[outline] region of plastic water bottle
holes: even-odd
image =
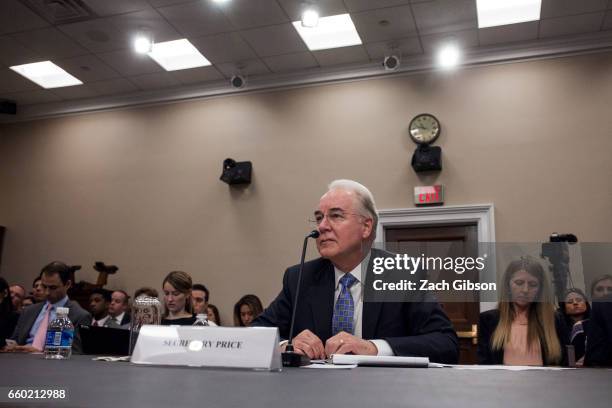
[[[195,323],[194,321],[193,326],[210,326],[209,322],[208,321],[207,314],[198,314],[197,313]]]
[[[57,307],[57,317],[48,326],[44,351],[44,359],[69,359],[71,355],[74,335],[74,327],[68,316],[69,308],[61,307]]]

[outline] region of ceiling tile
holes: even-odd
[[[256,55],[250,45],[244,41],[240,34],[235,33],[224,33],[210,36],[194,38],[190,40],[207,59],[213,63],[232,62],[249,59],[256,58]]]
[[[179,81],[172,76],[169,72],[161,72],[157,73],[147,74],[144,75],[129,77],[129,80],[133,83],[139,88],[143,90],[152,90],[156,89],[172,87],[176,87],[181,85]]]
[[[488,45],[509,43],[521,41],[535,40],[538,37],[539,21],[530,22],[515,24],[479,29],[478,33],[480,42],[480,45]]]
[[[24,5],[16,0],[1,0],[0,7],[0,34],[4,34],[13,32],[22,31],[46,27],[51,25],[37,15]]]
[[[243,37],[253,48],[258,55],[262,57],[307,51],[307,47],[301,39],[299,35],[291,23],[286,24],[264,27],[241,32]]]
[[[13,71],[8,68],[4,68],[0,70],[0,95],[7,93],[11,93],[32,90],[39,89],[43,89],[33,82],[25,78]]]
[[[99,16],[106,16],[127,13],[151,8],[151,6],[147,0],[102,0],[104,1],[96,0],[82,0],[85,4]]]
[[[343,0],[347,8],[351,12],[357,12],[379,8],[383,8],[404,5],[409,4],[411,0],[379,0],[375,1],[369,0]]]
[[[419,39],[416,37],[411,38],[396,40],[390,43],[386,42],[369,43],[364,45],[368,54],[372,60],[380,60],[382,64],[382,59],[387,55],[394,54],[399,52],[401,58],[412,55],[421,54],[423,51]]]
[[[86,55],[55,61],[55,63],[84,82],[90,82],[119,77],[121,75],[95,55]]]
[[[605,12],[600,12],[598,13],[594,13],[578,15],[542,20],[540,23],[540,38],[552,37],[566,35],[586,33],[599,31],[601,27],[604,18]]]
[[[319,66],[317,62],[310,52],[301,52],[303,53],[288,54],[263,58],[264,61],[269,68],[274,72],[282,72],[293,71],[301,69],[306,69],[315,68]]]
[[[478,30],[467,30],[453,33],[440,33],[423,36],[421,38],[422,45],[424,49],[425,53],[432,53],[436,51],[440,45],[448,41],[452,41],[458,44],[462,48],[470,48],[478,46]]]
[[[236,29],[244,29],[284,23],[289,22],[289,18],[280,6],[276,0],[233,0],[228,2],[219,4],[219,7],[224,13]]]
[[[348,11],[344,4],[343,0],[325,0],[317,3],[317,8],[320,16],[328,16],[348,13]],[[291,21],[295,21],[300,20],[304,7],[304,0],[278,0],[278,1],[289,17]]]
[[[354,46],[323,50],[313,52],[314,56],[321,66],[327,66],[362,62],[365,63],[370,62],[370,58],[362,45]]]
[[[473,29],[478,27],[477,19],[476,4],[475,0],[435,0],[427,2],[416,3],[412,6],[414,13],[417,27],[421,35],[445,32],[449,32]]]
[[[579,14],[595,12],[606,9],[608,0],[543,0],[541,10],[541,19],[543,19]]]
[[[151,9],[115,16],[58,26],[58,28],[92,52],[103,52],[131,48],[133,37],[142,27],[146,27],[153,35],[155,41],[159,42],[173,40],[180,38],[180,34],[155,10]]]
[[[208,66],[206,67],[199,67],[197,68],[174,71],[171,73],[180,83],[185,85],[219,80],[223,80],[224,76],[213,66]]]
[[[17,42],[8,35],[0,37],[0,65],[8,66],[19,65],[27,63],[40,61],[36,53]]]
[[[71,57],[88,53],[88,51],[63,33],[55,28],[46,28],[42,29],[12,34],[11,37],[25,46],[35,51],[41,60],[57,59]]]
[[[222,12],[216,5],[209,1],[195,1],[197,2],[185,3],[156,9],[168,20],[168,22],[180,32],[186,36],[191,37],[205,36],[219,33],[233,31],[233,27]]]
[[[43,89],[35,90],[3,95],[7,99],[17,102],[17,110],[19,113],[19,107],[22,105],[29,105],[45,103],[57,102],[61,101],[61,98],[51,92],[51,91]]]
[[[351,15],[353,21],[363,43],[375,42],[410,37],[416,35],[416,29],[410,6],[401,6],[368,11],[358,13]]]
[[[227,79],[234,75],[238,73],[248,76],[253,76],[262,75],[270,73],[270,71],[266,65],[262,61],[258,59],[244,61],[238,64],[234,63],[226,63],[218,65],[217,68]]]
[[[98,57],[121,74],[125,76],[130,76],[158,72],[162,72],[163,70],[156,62],[146,55],[137,54],[129,50],[121,50],[107,53],[98,54]]]
[[[191,2],[194,0],[148,0],[151,6],[156,7],[161,7],[178,4],[183,3]]]
[[[56,95],[65,100],[92,98],[98,96],[100,94],[87,84],[72,86],[52,89],[51,92]]]
[[[138,91],[138,88],[128,80],[124,78],[116,78],[114,79],[99,81],[88,83],[88,86],[94,90],[99,94],[103,96],[136,92]]]

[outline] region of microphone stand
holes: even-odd
[[[307,245],[309,238],[318,238],[320,234],[318,230],[314,230],[307,235],[304,239],[297,285],[295,299],[293,307],[289,337],[286,346],[285,352],[282,352],[282,363],[284,367],[298,367],[310,364],[310,359],[305,355],[295,352],[294,348],[292,343],[296,312],[297,308],[303,270]]]

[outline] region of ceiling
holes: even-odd
[[[209,0],[0,0],[0,98],[18,102],[18,115],[0,115],[0,121],[22,120],[78,112],[209,96],[214,95],[411,72],[433,69],[433,53],[439,43],[453,37],[465,50],[464,62],[470,65],[612,50],[612,0],[542,0],[541,21],[482,29],[477,28],[476,0],[318,0],[321,16],[349,13],[364,45],[310,52],[290,23],[299,19],[302,0],[230,0],[222,5]],[[131,37],[144,26],[152,31],[156,42],[188,38],[213,65],[208,67],[166,72],[146,55],[136,55],[131,48]],[[82,81],[83,85],[46,90],[20,76],[7,67],[49,59]],[[402,62],[398,71],[389,72],[382,69],[381,60],[391,47],[400,51]],[[245,74],[248,80],[247,88],[239,91],[230,87],[228,79],[237,72]]]

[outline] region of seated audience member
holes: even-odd
[[[193,308],[191,297],[192,279],[187,273],[180,271],[174,271],[169,273],[163,281],[164,305],[164,310],[161,322],[162,325],[192,325],[195,321],[195,317],[192,312]]]
[[[123,328],[129,328],[130,319],[131,319],[128,309],[129,309],[129,296],[124,290],[117,290],[112,292],[111,299],[108,309],[109,318],[105,325],[106,327]]]
[[[590,313],[590,306],[584,293],[579,288],[571,288],[566,291],[564,301],[560,302],[560,306],[559,310],[565,319],[566,326],[569,332],[569,344],[573,345],[574,349],[576,364],[580,366],[583,365],[586,344]]]
[[[260,300],[256,295],[249,294],[244,296],[235,304],[234,309],[234,325],[237,326],[246,327],[250,326],[253,320],[257,317],[263,312],[263,308],[262,304]]]
[[[34,303],[44,302],[46,299],[44,290],[42,286],[42,281],[40,276],[38,276],[38,277],[34,279],[32,286],[32,295],[34,299]]]
[[[22,301],[26,294],[25,288],[22,286],[17,284],[15,285],[11,285],[9,289],[13,306],[13,310],[20,314],[22,307]]]
[[[56,311],[58,307],[69,307],[68,317],[75,326],[75,335],[73,343],[73,351],[78,353],[82,351],[78,326],[91,323],[91,315],[80,307],[78,303],[70,300],[66,294],[72,283],[70,279],[71,273],[70,267],[61,262],[55,261],[45,266],[42,270],[42,285],[45,292],[46,301],[34,305],[22,311],[12,337],[19,345],[15,351],[32,352],[42,351],[44,347],[46,331],[49,323],[56,318]]]
[[[19,314],[13,310],[13,303],[10,294],[9,286],[7,282],[4,278],[0,277],[0,348],[5,347],[5,339],[10,338],[16,326],[19,316]]]
[[[589,328],[586,354],[585,359],[585,365],[590,366],[612,366],[612,294],[598,299],[593,302]]]
[[[100,288],[95,288],[91,293],[89,299],[89,311],[92,316],[91,326],[101,327],[105,326],[107,321],[109,317],[108,312],[108,306],[111,300],[111,293],[107,290]]]
[[[540,263],[534,259],[524,257],[510,263],[504,275],[501,287],[501,298],[497,309],[481,313],[479,321],[478,340],[478,355],[480,364],[531,365],[531,366],[558,365],[563,363],[567,332],[561,316],[556,314],[549,282]]]
[[[215,305],[211,304],[208,304],[207,309],[207,315],[209,322],[211,322],[218,326],[221,326],[221,322],[220,315],[218,309]]]
[[[22,304],[22,308],[24,308],[31,305],[35,303],[34,298],[33,296],[29,295],[28,295],[23,299]]]
[[[207,288],[202,284],[194,284],[192,288],[192,293],[191,295],[194,314],[198,314],[207,313],[207,308],[209,297],[209,292]]]
[[[591,297],[593,300],[602,298],[607,296],[612,295],[612,275],[607,274],[597,277],[593,282],[591,286]]]
[[[321,257],[305,263],[303,270],[299,304],[294,312],[299,265],[292,266],[285,271],[282,288],[278,296],[262,314],[253,321],[252,326],[278,327],[282,339],[288,339],[293,312],[295,316],[293,345],[296,352],[318,359],[334,354],[398,355],[403,356],[425,356],[438,363],[456,363],[459,355],[459,346],[457,337],[448,318],[430,293],[423,302],[364,302],[362,294],[373,275],[373,257],[389,255],[372,247],[376,233],[378,218],[373,196],[365,186],[350,180],[336,180],[329,185],[328,190],[320,199],[314,217],[320,236],[316,239],[317,249]],[[366,263],[365,273],[362,277],[362,263]]]
[[[134,299],[144,296],[154,298],[158,298],[159,296],[157,290],[153,288],[149,287],[142,287],[138,289],[137,289],[134,294]]]

